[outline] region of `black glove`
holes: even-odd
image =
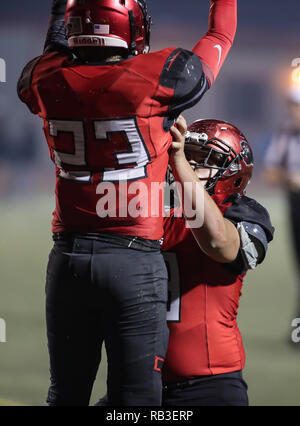
[[[64,15],[65,13],[67,2],[67,0],[53,0],[53,2],[51,12],[52,15]]]

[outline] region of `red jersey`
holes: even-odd
[[[236,0],[217,1],[213,0],[210,15],[210,30],[192,52],[182,49],[170,48],[116,62],[89,65],[78,62],[65,48],[58,52],[56,39],[52,51],[30,62],[25,68],[18,84],[18,92],[22,101],[26,103],[32,112],[39,115],[44,121],[44,130],[51,157],[56,166],[56,207],[53,220],[53,232],[114,232],[119,234],[137,236],[149,239],[161,239],[163,232],[163,208],[151,210],[151,200],[158,195],[153,193],[151,182],[164,182],[168,161],[168,149],[171,143],[170,127],[181,112],[197,103],[216,77],[233,41],[236,25]],[[140,214],[132,215],[127,209],[132,201]],[[227,26],[221,16],[227,15]],[[57,39],[57,31],[50,31]],[[126,186],[120,184],[126,182]]]
[[[203,375],[213,375],[237,371],[243,369],[245,364],[245,353],[241,335],[237,323],[237,315],[245,272],[240,267],[236,268],[216,262],[203,253],[193,236],[191,230],[186,227],[184,218],[174,217],[174,210],[171,217],[165,219],[165,233],[163,246],[164,254],[169,274],[169,302],[168,322],[170,333],[169,343],[164,370],[164,381],[169,382],[175,382]],[[226,217],[236,223],[246,220],[258,224],[268,236],[268,240],[272,239],[273,229],[266,211],[262,206],[247,197],[239,197],[222,203],[213,196]]]

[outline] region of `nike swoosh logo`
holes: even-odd
[[[216,48],[217,48],[219,52],[219,56],[218,65],[218,67],[221,61],[222,55],[222,47],[218,44],[213,47]]]

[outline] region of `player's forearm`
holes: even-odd
[[[186,159],[184,155],[180,156],[175,159],[171,157],[170,159],[170,163],[175,180],[178,184],[178,191],[185,216],[187,220],[194,220],[194,216],[196,215],[199,217],[203,215],[203,202],[206,192],[203,185],[199,180]],[[189,217],[189,210],[197,213]]]
[[[208,79],[211,85],[216,78],[226,58],[233,43],[235,37],[237,25],[237,0],[210,0],[209,28],[207,33],[196,45],[193,50],[201,59]]]
[[[194,215],[197,217],[203,216],[203,226],[194,228],[191,229],[196,240],[203,252],[216,261],[224,263],[228,263],[234,261],[237,257],[240,246],[240,240],[237,230],[233,224],[224,218],[220,210],[214,201],[207,192],[185,158],[182,158],[181,160],[171,163],[173,173],[176,180],[184,191],[183,197],[181,199],[184,214],[187,220],[194,221],[195,217],[189,217],[186,206],[192,206],[192,210],[197,213]],[[183,185],[188,182],[192,184],[189,185]]]
[[[44,49],[44,53],[46,53],[57,50],[62,52],[67,53],[69,49],[68,46],[65,28],[65,12],[66,8],[67,0],[53,0],[52,4],[51,15],[50,21],[45,44]]]
[[[210,5],[209,24],[208,35],[218,38],[221,41],[226,41],[232,45],[235,37],[237,25],[237,0],[211,0]]]

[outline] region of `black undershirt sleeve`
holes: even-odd
[[[70,49],[69,49],[66,35],[65,20],[65,12],[66,8],[67,0],[53,0],[51,12],[51,16],[48,30],[44,47],[44,54],[49,53],[54,51],[58,51],[65,54],[70,54]]]

